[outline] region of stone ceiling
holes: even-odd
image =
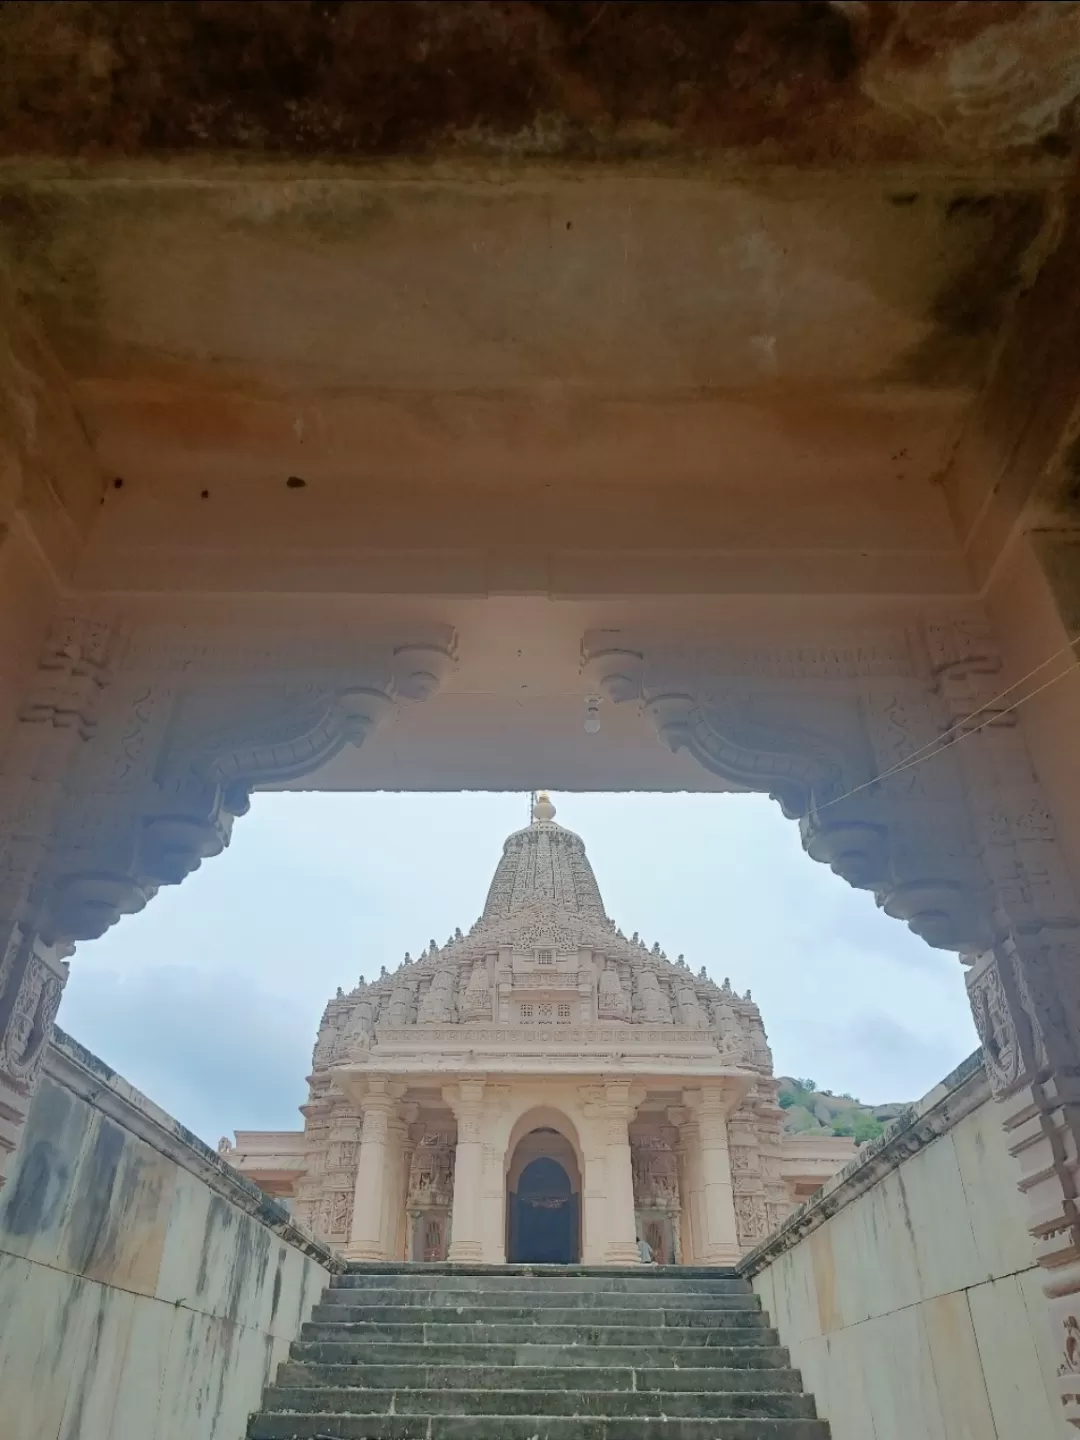
[[[330,158],[467,154],[619,160],[663,156],[685,160],[733,152],[800,166],[996,157],[1063,157],[1075,140],[1076,6],[1069,4],[978,3],[505,3],[244,3],[53,3],[5,4],[0,18],[6,77],[0,100],[0,152],[23,155],[136,157],[189,151]]]

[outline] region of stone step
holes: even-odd
[[[492,1307],[473,1305],[452,1306],[441,1304],[427,1309],[417,1306],[319,1304],[313,1309],[312,1322],[320,1325],[370,1323],[384,1325],[429,1323],[502,1325],[524,1323],[543,1325],[583,1326],[590,1330],[614,1326],[652,1329],[663,1327],[706,1327],[712,1329],[741,1328],[767,1324],[759,1305],[746,1303],[737,1306],[692,1309],[637,1305],[564,1307],[553,1305],[525,1305]]]
[[[247,1440],[829,1440],[828,1426],[821,1420],[802,1418],[683,1419],[613,1417],[475,1416],[345,1415],[334,1417],[264,1412],[250,1419]]]
[[[789,1352],[772,1340],[760,1338],[770,1332],[755,1331],[759,1344],[682,1346],[664,1350],[645,1344],[610,1346],[597,1345],[528,1343],[495,1345],[488,1343],[423,1344],[344,1338],[335,1332],[330,1340],[303,1340],[292,1343],[290,1359],[303,1364],[395,1365],[500,1366],[583,1368],[687,1369],[702,1368],[774,1370],[790,1365]]]
[[[366,1266],[349,1269],[329,1287],[249,1426],[249,1440],[828,1440],[828,1434],[750,1286],[731,1272],[635,1268]]]
[[[807,1395],[764,1391],[629,1391],[484,1389],[466,1396],[461,1391],[438,1389],[411,1390],[273,1386],[267,1391],[264,1402],[266,1412],[338,1415],[368,1414],[389,1415],[517,1415],[574,1416],[710,1418],[722,1419],[761,1416],[776,1418],[815,1418],[813,1402]]]
[[[431,1286],[411,1288],[384,1285],[367,1287],[329,1288],[324,1296],[322,1304],[342,1307],[375,1305],[414,1306],[421,1308],[492,1307],[535,1307],[556,1303],[568,1308],[626,1307],[628,1297],[625,1293],[593,1290],[567,1290],[563,1287],[552,1286],[537,1293],[519,1286],[502,1289],[490,1287],[473,1290]],[[668,1306],[689,1309],[760,1309],[760,1298],[749,1289],[712,1292],[689,1292],[669,1285],[633,1293],[632,1302],[635,1310]]]
[[[417,1265],[408,1271],[378,1266],[351,1269],[335,1277],[331,1283],[332,1289],[367,1288],[466,1290],[527,1290],[531,1295],[551,1292],[638,1293],[660,1288],[674,1288],[686,1293],[752,1293],[748,1282],[733,1272],[721,1269],[681,1272],[678,1267],[642,1267],[633,1271],[585,1272],[564,1267],[537,1267],[531,1270],[519,1267],[486,1270],[465,1268],[448,1271]]]
[[[485,1344],[493,1346],[535,1344],[621,1347],[632,1346],[663,1350],[686,1347],[773,1345],[778,1343],[776,1332],[766,1326],[761,1316],[756,1324],[724,1323],[706,1327],[676,1326],[650,1327],[634,1325],[603,1326],[581,1323],[494,1323],[463,1320],[455,1324],[443,1321],[418,1323],[361,1321],[354,1323],[306,1323],[301,1330],[302,1341],[362,1340],[420,1344]]]
[[[494,1365],[382,1364],[376,1360],[361,1364],[308,1362],[291,1359],[280,1365],[276,1381],[279,1387],[371,1388],[377,1390],[439,1390],[474,1392],[484,1389],[500,1390],[655,1391],[744,1391],[801,1392],[802,1385],[800,1373],[782,1364],[770,1367],[760,1366],[681,1368],[529,1365]]]

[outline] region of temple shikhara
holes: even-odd
[[[731,1265],[781,1223],[798,1203],[855,1153],[850,1140],[783,1136],[771,1055],[758,1006],[743,996],[622,930],[609,918],[581,837],[556,822],[552,801],[541,793],[528,826],[507,838],[479,921],[376,980],[329,1001],[318,1036],[302,1133],[239,1132],[229,1160],[266,1189],[292,1198],[295,1218],[353,1260],[635,1264],[642,1239],[661,1264]]]

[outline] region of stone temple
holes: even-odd
[[[479,921],[394,971],[329,1001],[316,1043],[302,1133],[238,1132],[236,1151],[223,1141],[229,1160],[265,1189],[290,1198],[296,1219],[351,1260],[620,1264],[637,1262],[642,1238],[661,1264],[730,1265],[770,1234],[809,1193],[854,1155],[847,1139],[784,1136],[771,1055],[758,1006],[742,995],[620,930],[608,916],[581,837],[557,823],[551,799],[541,793],[528,826],[507,838]]]

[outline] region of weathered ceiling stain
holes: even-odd
[[[0,8],[0,47],[6,58],[0,94],[0,154],[114,157],[211,150],[262,156],[428,156],[443,152],[615,159],[647,155],[692,157],[734,150],[769,160],[813,166],[871,159],[908,160],[944,153],[1069,152],[1075,136],[1075,99],[1080,90],[1080,16],[1075,3],[718,3],[530,3],[526,0],[488,0],[484,3],[318,3],[314,0],[159,0],[155,3],[40,2]]]

